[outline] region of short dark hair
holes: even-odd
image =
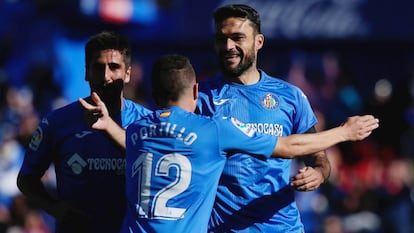
[[[85,65],[87,70],[90,65],[90,63],[99,52],[108,49],[114,49],[120,52],[123,56],[124,62],[127,68],[131,66],[131,47],[129,39],[127,37],[108,31],[103,31],[89,38],[85,46]]]
[[[152,84],[152,91],[156,104],[160,107],[165,107],[169,101],[177,101],[183,92],[188,88],[192,87],[196,81],[196,75],[192,65],[187,57],[181,55],[175,54],[171,54],[162,56],[153,64],[151,76]]]
[[[248,19],[251,23],[251,25],[255,30],[256,32],[260,34],[261,32],[261,21],[259,13],[254,9],[251,7],[247,5],[241,4],[229,4],[231,5],[227,5],[217,8],[215,11],[213,15],[214,15],[215,27],[219,28],[221,23],[226,19],[231,17],[235,17]]]

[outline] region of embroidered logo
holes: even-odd
[[[38,148],[43,138],[43,133],[42,128],[38,127],[37,127],[36,131],[35,131],[29,144],[29,148],[33,150],[33,151],[37,151]]]
[[[231,118],[231,121],[235,127],[236,127],[245,134],[250,137],[252,137],[255,131],[250,127],[246,124],[241,122],[238,120],[234,118]]]
[[[231,99],[222,99],[218,100],[217,101],[215,100],[213,101],[214,105],[222,105],[230,100]]]
[[[271,93],[266,93],[264,97],[262,97],[261,102],[262,106],[267,109],[272,110],[277,109],[280,103],[279,98],[275,95]]]
[[[75,153],[71,157],[67,162],[67,164],[71,167],[72,171],[76,174],[80,174],[85,166],[87,166],[87,162],[79,155]]]
[[[74,135],[76,136],[74,137],[81,138],[82,138],[88,135],[94,133],[91,131],[83,131]]]

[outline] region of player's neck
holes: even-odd
[[[170,107],[174,106],[179,107],[185,110],[186,111],[190,112],[194,112],[194,111],[196,107],[196,102],[193,100],[189,98],[182,98],[176,101],[171,101],[166,105],[169,107]]]
[[[251,85],[257,83],[260,79],[260,72],[255,68],[247,70],[241,75],[232,79],[230,79],[230,81],[241,84],[246,85]]]

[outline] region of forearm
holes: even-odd
[[[57,202],[49,193],[46,189],[40,178],[32,175],[27,175],[19,173],[17,180],[17,185],[20,191],[35,205],[39,208],[43,209],[50,214],[52,214],[53,206]]]
[[[126,149],[126,134],[125,129],[124,129],[121,127],[115,122],[111,120],[108,124],[108,126],[105,130],[114,141],[124,149]]]
[[[327,180],[329,178],[331,171],[331,166],[329,160],[325,151],[320,151],[309,156],[305,156],[304,162],[306,166],[308,166],[312,167],[317,170],[319,170],[323,178],[323,182]]]
[[[325,151],[321,151],[314,154],[307,156],[303,157],[303,160],[306,166],[298,170],[298,173],[292,177],[291,186],[295,188],[298,191],[311,191],[316,189],[328,179],[330,175],[331,167],[328,159],[326,155]]]
[[[32,175],[26,175],[19,173],[17,180],[17,185],[20,190],[27,198],[35,206],[44,210],[49,214],[55,218],[58,223],[63,227],[69,229],[75,228],[69,231],[74,232],[80,232],[79,229],[82,229],[87,225],[89,221],[88,215],[84,213],[84,211],[77,207],[76,203],[72,200],[58,200],[53,198],[47,191],[40,178]]]
[[[273,152],[272,157],[293,158],[307,155],[322,151],[338,143],[346,141],[347,139],[344,128],[340,127],[336,127],[329,130],[322,131],[322,132],[302,134],[296,134],[285,137],[279,137],[278,142]]]
[[[306,134],[296,134],[285,137],[280,137],[272,155],[273,157],[292,158],[322,151],[338,143],[346,141],[355,141],[362,140],[370,135],[374,129],[379,128],[379,120],[370,115],[365,115],[363,116],[356,116],[350,117],[340,126],[327,130],[316,133],[314,127],[310,128]]]

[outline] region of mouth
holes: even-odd
[[[239,54],[225,54],[224,53],[223,60],[226,64],[230,64],[234,63],[239,62],[240,57]]]

